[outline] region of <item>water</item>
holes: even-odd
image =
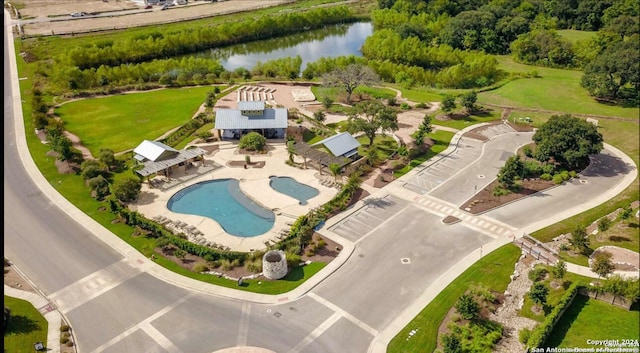
[[[198,215],[212,219],[218,223],[229,234],[241,237],[254,237],[265,233],[273,227],[275,220],[275,214],[252,201],[240,191],[238,179],[222,179],[198,183],[183,189],[174,194],[167,203],[167,207],[172,211],[178,213]]]
[[[316,189],[307,185],[299,183],[295,179],[288,177],[282,177],[270,176],[270,186],[275,190],[279,192],[299,200],[301,205],[305,205],[308,200],[318,195],[319,191]]]
[[[231,71],[241,67],[250,70],[260,61],[264,63],[271,60],[289,57],[293,58],[300,54],[302,61],[300,73],[306,68],[307,63],[316,61],[323,57],[333,57],[353,55],[362,56],[360,49],[366,39],[374,32],[371,22],[354,23],[330,26],[319,30],[309,31],[278,38],[208,50],[194,55],[201,57],[210,57],[219,60],[226,70]]]

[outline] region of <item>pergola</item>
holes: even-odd
[[[174,156],[157,161],[148,161],[143,163],[144,167],[136,172],[144,177],[146,177],[155,173],[168,169],[172,167],[201,156],[206,154],[208,151],[198,147],[179,151]]]
[[[351,163],[353,161],[348,158],[343,156],[334,156],[319,149],[313,147],[306,143],[302,142],[296,142],[293,146],[294,153],[303,157],[304,158],[308,158],[319,163],[320,167],[336,164],[342,167]]]

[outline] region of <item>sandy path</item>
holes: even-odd
[[[142,1],[92,1],[64,0],[55,2],[38,0],[24,0],[20,3],[25,4],[25,8],[20,11],[24,34],[31,35],[67,34],[101,30],[109,30],[146,25],[156,25],[161,26],[162,24],[206,17],[260,8],[264,8],[290,2],[292,0],[230,0],[219,2],[191,1],[186,5],[178,5],[163,11],[159,5],[145,11]],[[81,12],[105,14],[110,14],[106,17],[70,17],[72,12]]]

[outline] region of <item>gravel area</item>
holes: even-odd
[[[524,303],[524,299],[533,282],[528,278],[528,271],[534,267],[535,263],[534,258],[523,255],[517,263],[516,263],[512,279],[505,292],[505,299],[503,304],[495,313],[490,315],[489,319],[502,324],[504,328],[503,337],[500,341],[494,348],[493,353],[503,353],[526,352],[525,347],[519,340],[518,334],[521,329],[526,328],[532,329],[536,325],[536,321],[531,319],[517,316]]]

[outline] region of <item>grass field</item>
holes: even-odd
[[[422,352],[427,353],[433,352],[436,347],[436,339],[439,326],[449,310],[466,290],[471,286],[481,286],[488,289],[503,292],[507,287],[513,270],[513,266],[521,255],[521,251],[516,245],[508,244],[486,255],[470,267],[443,290],[402,330],[393,338],[387,349],[388,353]],[[415,329],[419,330],[408,340],[409,332]]]
[[[39,342],[47,343],[48,322],[41,313],[27,301],[10,297],[4,295],[4,306],[10,308],[11,312],[11,318],[5,331],[4,336],[4,341],[3,352],[8,353],[30,353],[34,352],[34,343]]]
[[[124,94],[95,99],[80,100],[67,103],[56,109],[56,113],[65,123],[65,128],[70,132],[81,138],[82,142],[91,152],[96,157],[99,153],[100,149],[105,148],[118,152],[134,148],[144,139],[155,140],[167,132],[188,122],[196,113],[205,100],[208,92],[213,90],[213,86],[204,86],[173,89],[167,89],[131,94]]]
[[[587,344],[587,340],[618,340],[628,339],[636,341],[640,338],[640,313],[637,309],[629,311],[596,299],[590,299],[586,296],[578,295],[559,321],[555,327],[546,343],[546,346],[553,347],[603,348]],[[634,346],[627,346],[628,349]]]
[[[526,72],[537,71],[538,77],[532,78],[522,78],[511,81],[494,90],[478,93],[478,102],[518,107],[549,110],[567,113],[625,117],[631,119],[638,119],[638,108],[627,108],[605,105],[597,102],[589,96],[587,91],[579,84],[582,76],[582,71],[574,70],[567,70],[528,66],[514,62],[509,56],[499,56],[500,68],[510,72]]]

